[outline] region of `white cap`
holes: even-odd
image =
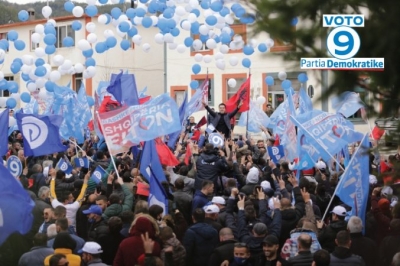
[[[101,246],[98,243],[94,242],[86,242],[83,247],[82,249],[82,253],[83,252],[91,254],[98,254],[103,253]]]
[[[393,195],[393,189],[389,186],[384,186],[381,191],[381,194],[385,196]]]
[[[339,216],[346,216],[347,214],[347,213],[346,209],[342,206],[335,206],[331,213],[334,213]]]
[[[258,183],[259,179],[259,171],[256,167],[252,167],[249,171],[246,178],[246,182],[247,184],[249,183],[254,184]]]
[[[321,170],[322,169],[326,169],[326,165],[325,162],[321,161],[318,161],[315,165],[315,167]]]
[[[219,204],[224,205],[226,204],[226,202],[224,198],[219,196],[215,196],[213,197],[211,202],[215,204]]]
[[[377,179],[375,175],[369,175],[369,183],[372,185],[378,184],[376,183],[378,182]]]
[[[263,180],[265,181],[260,182],[262,183],[260,184],[263,189],[263,190],[270,189],[271,189],[271,185],[269,181]]]
[[[205,213],[211,214],[218,213],[219,213],[220,210],[219,209],[217,205],[212,204],[212,205],[205,206],[204,209]]]

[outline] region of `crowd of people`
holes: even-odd
[[[275,164],[268,155],[267,146],[274,146],[277,140],[264,128],[264,139],[247,139],[245,135],[236,138],[232,133],[231,118],[235,115],[225,113],[225,104],[220,104],[218,113],[206,107],[212,117],[210,121],[218,132],[223,132],[226,141],[222,147],[215,147],[210,143],[199,144],[191,140],[195,123],[193,117],[177,142],[174,154],[180,163],[174,166],[163,166],[166,180],[162,185],[168,198],[168,210],[156,204],[149,206],[149,181],[139,172],[140,155],[135,157],[131,152],[114,156],[115,168],[106,146],[93,134],[79,148],[70,140],[67,152],[37,157],[24,157],[21,131],[11,135],[8,156],[17,155],[25,168],[19,180],[35,202],[32,228],[26,236],[14,232],[0,247],[0,264],[26,266],[78,266],[82,265],[99,266],[105,265],[124,266],[146,265],[185,266],[271,266],[278,265],[313,266],[365,265],[400,266],[400,205],[397,201],[397,190],[388,185],[387,177],[395,173],[400,154],[392,155],[385,164],[386,179],[381,179],[372,154],[370,161],[370,195],[366,217],[348,216],[349,208],[333,194],[343,172],[330,162],[318,161],[313,168],[302,171],[298,180],[289,161],[282,160]],[[56,169],[57,162],[62,158],[70,162],[73,167],[71,175]],[[98,185],[91,177],[93,170],[100,165],[107,171]],[[76,157],[87,157],[91,163],[89,168],[78,167],[73,163]],[[188,148],[191,152],[190,162],[184,163]]]

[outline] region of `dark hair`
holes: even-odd
[[[102,201],[100,200],[107,202],[108,200],[106,196],[104,195],[99,195],[96,199],[96,201]]]
[[[178,173],[180,174],[178,175],[187,176],[188,172],[189,172],[189,168],[185,165],[184,165],[180,167]]]
[[[350,237],[350,233],[346,230],[341,230],[343,231],[339,231],[336,236],[337,244],[339,246],[345,246],[349,243],[351,239]]]
[[[68,229],[68,219],[66,218],[60,218],[56,220],[56,225],[58,225],[61,229],[63,231],[67,231]]]
[[[286,162],[282,162],[280,166],[286,171],[289,171],[289,166],[287,162],[285,161]]]
[[[329,266],[330,264],[330,253],[327,251],[323,249],[319,249],[321,250],[316,251],[313,256],[313,260],[314,260],[316,266]]]
[[[151,216],[155,219],[157,220],[157,217],[164,212],[164,209],[160,206],[156,204],[153,205],[149,207],[149,212],[150,216]]]
[[[176,189],[183,189],[184,187],[184,179],[182,177],[178,177],[180,178],[176,179],[175,184],[174,184]]]
[[[125,211],[121,213],[120,216],[121,219],[123,224],[131,224],[133,222],[134,218],[134,213],[131,211]]]
[[[208,186],[213,185],[211,184],[215,184],[211,181],[209,180],[204,180],[202,183],[202,189],[207,187]]]
[[[47,246],[47,241],[48,239],[47,234],[42,233],[38,233],[34,235],[33,242],[34,246]]]
[[[121,230],[123,226],[121,218],[116,216],[112,216],[108,221],[108,224],[110,233],[119,233]]]
[[[61,193],[59,193],[58,200],[61,202],[65,202],[67,199],[68,201],[69,195],[72,193],[69,191],[64,191]]]
[[[56,173],[56,179],[60,179],[60,180],[64,178],[65,177],[65,173],[61,170],[58,170]]]
[[[120,198],[118,194],[114,193],[112,193],[109,197],[110,206],[112,204],[119,204],[121,199]]]
[[[56,254],[52,256],[51,255],[49,262],[49,266],[58,266],[60,260],[64,258],[65,259],[66,259],[66,255],[62,254]]]
[[[172,238],[173,238],[173,229],[171,227],[167,226],[160,229],[160,236],[161,240],[166,241]]]
[[[303,248],[309,250],[311,248],[312,240],[311,236],[307,234],[301,234],[298,238],[297,240],[299,245]]]
[[[66,208],[64,206],[61,205],[57,206],[54,210],[54,216],[58,218],[62,218],[66,216]]]
[[[192,216],[196,223],[197,222],[203,222],[205,219],[205,211],[201,208],[197,208],[193,211]]]
[[[217,106],[224,106],[226,109],[226,104],[222,103],[221,103]]]

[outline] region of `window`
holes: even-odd
[[[36,43],[32,42],[32,41],[31,37],[34,32],[35,32],[34,30],[30,30],[29,33],[30,34],[29,37],[31,41],[30,42],[30,51],[35,51],[35,49],[39,47],[39,43]]]
[[[82,73],[76,73],[78,74],[74,74],[72,78],[73,80],[73,89],[78,93],[80,89],[83,82],[83,78]]]
[[[281,86],[282,82],[277,76],[277,73],[268,74],[268,75],[274,77],[274,85],[272,86],[268,86],[267,97],[267,103],[270,103],[275,110],[286,98],[286,96]],[[298,80],[297,78],[300,73],[301,72],[291,72],[287,73],[287,80],[290,80],[292,84],[292,88],[296,91],[298,91],[302,85],[305,90],[307,88],[307,84],[301,84]]]
[[[206,43],[202,41],[202,46],[199,50],[195,50],[193,47],[193,44],[191,47],[191,52],[200,52],[207,51],[211,50],[206,46]],[[201,42],[200,35],[196,34],[192,34],[191,36],[193,39],[193,41],[198,40],[200,40]]]
[[[74,41],[75,44],[75,31],[73,30],[71,25],[66,25],[64,26],[57,26],[56,29],[57,35],[56,48],[60,48],[64,47],[63,44],[63,39],[68,36],[72,38]]]
[[[278,52],[291,51],[295,49],[295,44],[294,46],[296,40],[295,39],[289,42],[277,39],[274,39],[274,45],[275,46],[271,47],[270,52]],[[294,25],[291,30],[296,31],[296,27]]]
[[[0,90],[0,97],[9,97],[10,95],[9,91],[7,90]],[[5,75],[4,80],[11,81],[15,80],[14,79],[14,77],[12,76],[6,76]]]
[[[2,32],[4,33],[0,33],[0,40],[4,39],[7,40],[8,40],[7,32]],[[8,49],[5,51],[7,52],[10,50]]]

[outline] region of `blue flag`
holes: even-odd
[[[345,116],[345,117],[349,117],[356,113],[359,109],[364,107],[364,103],[361,100],[358,93],[348,91],[343,93],[338,97],[336,97],[332,99],[332,106],[336,111],[336,112],[341,114]]]
[[[110,84],[107,89],[108,92],[112,94],[119,103],[130,106],[139,104],[139,99],[136,85],[135,76],[132,74],[124,74],[121,70],[121,73],[117,74],[112,74]]]
[[[182,129],[181,129],[169,135],[167,146],[175,150],[175,145],[182,131]],[[184,99],[180,107],[179,108],[179,113],[180,123],[183,124],[185,120],[185,114],[187,102],[187,93],[186,91]]]
[[[140,99],[141,98],[142,98],[146,96],[146,93],[148,89],[146,85],[138,94]]]
[[[189,102],[186,107],[185,116],[187,117],[198,111],[204,110],[204,105],[203,107],[202,101],[208,102],[208,93],[209,81],[208,76],[202,83],[195,93],[191,98]]]
[[[9,116],[9,111],[10,110],[6,109],[0,114],[0,138],[0,156],[4,156],[7,152],[8,151],[8,147],[7,134],[8,136],[11,134],[8,134]]]
[[[265,112],[260,109],[254,101],[250,101],[249,107],[249,111],[242,112],[239,120],[238,123],[239,126],[247,127],[247,131],[255,133],[257,133],[261,132],[261,130],[260,126],[262,126],[267,127],[270,122],[270,119]],[[247,121],[248,118],[250,118],[248,122],[247,124]]]
[[[141,105],[130,106],[127,112],[131,119],[131,123],[129,131],[122,144],[125,144],[130,142],[136,144],[145,141],[151,140],[161,136],[167,135],[182,129],[179,117],[179,111],[175,101],[167,94],[163,94]],[[107,123],[108,119],[100,119],[103,125]]]
[[[27,114],[17,113],[17,123],[20,130],[22,131],[24,147],[24,152],[25,156],[37,156],[46,155],[58,152],[63,152],[68,148],[63,145],[60,138],[59,129],[62,121],[62,117],[56,115],[44,116],[38,116]]]
[[[97,184],[99,184],[102,180],[103,175],[107,172],[100,166],[97,166],[95,170],[93,172],[90,178],[92,180]]]
[[[34,203],[29,195],[18,180],[10,174],[10,172],[0,163],[0,195],[1,193],[0,202],[0,244],[1,246],[4,242],[12,233],[17,232],[23,235],[29,232],[31,228],[33,220],[32,210],[35,204]]]
[[[303,149],[303,145],[306,147],[310,147],[310,146],[304,136],[303,131],[302,129],[298,128],[297,141],[297,150],[299,154],[299,160],[297,164],[295,165],[294,169],[299,170],[307,170],[313,168],[317,160],[313,160],[309,154],[308,155],[307,149]]]
[[[275,164],[280,162],[279,161],[283,158],[284,158],[285,154],[284,153],[284,149],[282,145],[278,145],[278,146],[267,146],[268,154],[272,160]]]
[[[62,158],[61,157],[59,161],[56,166],[56,167],[62,171],[67,174],[71,174],[71,173],[73,169],[72,165],[67,161]]]
[[[79,135],[80,136],[76,137],[78,143],[80,144],[84,142],[85,134],[85,130],[89,122],[92,118],[92,114],[87,100],[86,90],[84,85],[83,82],[79,91],[78,90],[77,98],[77,102],[75,103],[74,112],[74,118],[73,122],[77,125]],[[89,136],[90,138],[90,134],[89,132]]]
[[[23,113],[28,114],[33,114],[37,115],[39,112],[39,107],[37,101],[32,97],[29,103],[26,104],[25,107],[22,108],[23,112]]]
[[[302,86],[299,91],[299,106],[300,114],[308,112],[313,110],[313,105],[311,99]]]
[[[87,157],[82,157],[84,158],[74,158],[74,162],[76,166],[76,167],[80,167],[89,168],[89,161]]]
[[[366,134],[357,150],[351,159],[348,166],[342,176],[336,189],[336,195],[346,204],[352,208],[351,213],[352,216],[358,216],[363,222],[365,224],[366,209],[368,201],[369,185],[369,143],[368,134]]]
[[[140,167],[140,171],[143,176],[149,181],[150,188],[148,202],[150,206],[156,204],[160,206],[164,209],[164,214],[168,214],[168,198],[164,189],[161,185],[161,181],[167,181],[158,156],[154,140],[145,142],[142,155]]]

